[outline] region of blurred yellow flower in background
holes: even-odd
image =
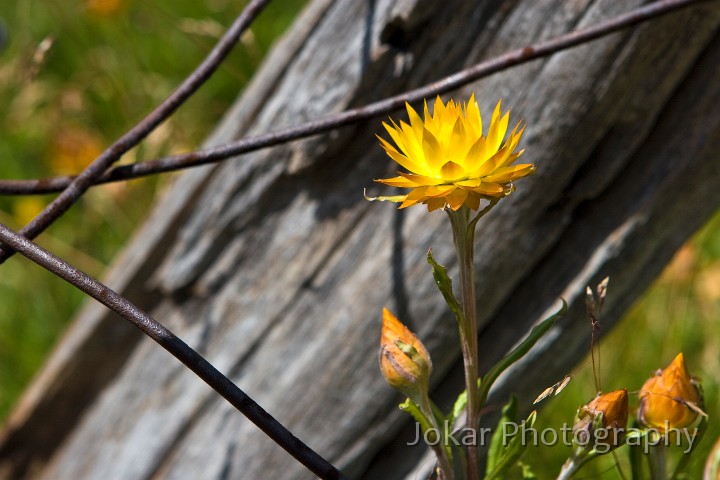
[[[46,202],[37,197],[20,197],[13,204],[13,215],[19,226],[25,226],[39,214],[46,206]]]
[[[638,415],[639,421],[647,427],[653,427],[665,433],[666,428],[684,428],[693,423],[697,418],[702,405],[702,397],[698,382],[689,373],[685,365],[683,354],[679,353],[668,367],[662,370],[658,370],[655,375],[645,382],[639,394],[640,404]]]
[[[410,105],[406,104],[410,124],[401,121],[399,126],[391,120],[392,125],[382,122],[398,149],[379,136],[380,141],[387,154],[410,173],[398,172],[400,176],[376,181],[387,185],[413,189],[406,195],[376,197],[369,199],[401,203],[400,208],[404,208],[420,203],[427,205],[429,212],[447,206],[455,211],[464,205],[478,211],[481,198],[491,199],[500,198],[512,192],[512,181],[533,173],[535,167],[531,164],[511,165],[524,151],[515,151],[524,129],[517,125],[503,144],[509,121],[509,113],[502,114],[500,101],[493,112],[487,136],[483,135],[483,123],[478,105],[473,94],[465,106],[450,99],[446,106],[439,97],[435,100],[434,113],[430,115],[426,102],[423,121]]]
[[[59,129],[53,139],[50,151],[50,168],[54,175],[71,175],[79,173],[81,171],[103,152],[103,143],[100,136],[91,131],[81,127],[75,126],[70,126]]]
[[[109,17],[118,13],[124,9],[130,1],[128,0],[86,0],[85,3],[86,12],[89,14],[100,17]]]

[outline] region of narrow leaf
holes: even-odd
[[[526,449],[527,445],[523,440],[523,434],[515,434],[503,451],[502,456],[492,472],[486,475],[485,480],[497,480],[506,478],[506,474],[510,468],[515,465]],[[534,410],[519,428],[533,428],[537,414]]]
[[[455,314],[457,320],[460,325],[464,325],[464,316],[462,306],[454,294],[452,288],[452,281],[448,275],[445,267],[436,262],[432,253],[432,249],[429,249],[427,256],[427,260],[433,269],[433,275],[435,282],[452,312]]]
[[[424,438],[427,438],[434,442],[438,440],[437,438],[430,438],[426,433],[430,431],[437,433],[429,420],[422,412],[418,405],[409,398],[406,398],[405,402],[399,405],[400,409],[405,411],[413,417],[419,425]]]
[[[563,305],[559,311],[534,327],[522,343],[492,367],[482,378],[481,384],[479,388],[480,396],[480,405],[484,405],[487,396],[492,385],[500,374],[525,355],[550,328],[554,325],[555,321],[567,312],[567,303],[562,299]]]
[[[687,453],[683,452],[683,454],[678,461],[670,480],[675,480],[680,476],[690,460],[692,454],[702,439],[707,430],[708,422],[707,415],[701,417],[701,419],[698,425],[694,436],[692,445]],[[717,457],[717,452],[715,452],[715,456]]]
[[[487,456],[486,475],[489,475],[494,472],[498,464],[501,462],[505,448],[506,424],[517,424],[517,398],[512,394],[509,401],[503,408],[496,428],[492,436]]]

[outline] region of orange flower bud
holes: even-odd
[[[418,403],[423,393],[427,391],[428,380],[432,367],[430,357],[424,346],[410,330],[401,323],[401,322],[384,307],[383,312],[383,322],[380,343],[380,368],[387,382],[394,388],[406,395]]]
[[[697,380],[689,374],[684,362],[683,354],[679,353],[668,367],[663,370],[658,370],[655,375],[645,382],[639,394],[640,404],[638,415],[639,421],[647,427],[653,427],[666,434],[666,428],[684,428],[691,424],[695,421],[702,406],[702,396]]]
[[[628,397],[626,388],[600,395],[578,410],[579,421],[573,428],[577,439],[589,443],[592,438],[595,448],[602,446],[607,451],[620,445],[628,419]],[[602,427],[596,426],[596,420],[602,413]],[[585,439],[578,435],[580,430],[585,430]]]

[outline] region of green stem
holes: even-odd
[[[467,395],[466,412],[466,427],[476,434],[479,424],[481,407],[482,408],[478,385],[479,374],[478,369],[478,323],[477,319],[474,265],[474,242],[475,228],[478,220],[492,209],[500,199],[492,201],[483,209],[471,218],[471,211],[466,205],[457,211],[447,210],[452,227],[454,244],[458,258],[463,310],[463,320],[460,326],[460,338],[464,364],[464,371]],[[479,476],[479,445],[467,445],[466,480],[477,480]]]
[[[464,319],[464,323],[460,327],[460,336],[464,365],[464,369],[467,397],[466,411],[467,423],[466,428],[476,431],[479,423],[478,384],[477,318],[474,273],[474,233],[476,220],[470,221],[470,210],[464,206],[458,211],[448,210],[452,226],[454,243],[458,257]],[[467,454],[466,476],[467,480],[478,480],[478,445],[467,445]]]
[[[650,472],[650,478],[653,480],[666,480],[667,476],[667,445],[665,444],[664,437],[661,437],[659,441],[651,448],[648,456],[648,460]]]
[[[428,395],[424,394],[421,402],[419,406],[421,411],[432,425],[435,430],[441,437],[440,441],[434,442],[431,446],[432,450],[434,451],[438,461],[439,473],[438,480],[454,480],[454,474],[453,467],[447,452],[445,440],[447,433],[438,423],[437,418],[432,408]],[[427,392],[427,388],[423,391]]]
[[[560,473],[557,478],[557,480],[568,480],[573,478],[574,476],[586,462],[592,458],[589,455],[591,448],[587,447],[581,447],[576,450],[571,457],[570,456],[563,466]]]

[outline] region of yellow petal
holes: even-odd
[[[440,174],[443,179],[447,181],[451,181],[465,176],[465,171],[463,167],[456,163],[452,161],[447,161],[441,168]]]
[[[419,175],[406,173],[402,172],[397,172],[403,177],[404,177],[410,181],[415,183],[420,186],[439,185],[437,184],[445,183],[435,178]]]
[[[400,203],[405,201],[406,195],[388,196],[381,196],[371,197],[365,194],[365,199],[369,201],[388,201],[396,203]]]
[[[445,206],[445,199],[441,197],[439,198],[430,198],[425,202],[424,202],[427,206],[429,212],[431,212],[439,209]]]
[[[462,189],[458,188],[449,194],[445,196],[445,200],[453,210],[457,211],[464,203],[468,196],[469,191]]]
[[[418,164],[406,156],[398,152],[391,144],[381,137],[377,137],[380,141],[382,146],[385,151],[392,159],[403,167],[410,171],[421,173],[424,169]]]
[[[481,136],[483,132],[482,127],[482,120],[478,104],[473,93],[470,98],[467,105],[466,112],[466,117],[469,124],[472,130],[473,137],[477,138]]]
[[[429,186],[425,192],[426,197],[442,197],[447,195],[458,188],[454,185],[437,185],[435,186]]]
[[[515,179],[523,177],[532,174],[535,170],[535,166],[532,164],[519,164],[498,169],[491,175],[486,176],[483,180],[488,182],[505,183],[509,182]]]
[[[472,188],[477,187],[482,184],[483,180],[482,178],[471,178],[471,179],[455,182],[454,182],[456,186]]]
[[[501,160],[505,154],[505,150],[501,150],[493,155],[488,159],[481,164],[478,169],[471,173],[470,177],[478,177],[482,178],[492,173],[497,167]]]
[[[380,183],[391,186],[399,187],[404,188],[413,188],[421,186],[402,176],[397,177],[390,178],[384,179],[376,179],[373,181]]]
[[[465,129],[464,121],[462,117],[458,117],[455,121],[447,146],[447,158],[460,165],[462,165],[465,161],[465,157],[468,150],[468,135]]]
[[[442,158],[440,145],[432,133],[426,128],[424,127],[422,145],[426,163],[431,172],[435,173],[439,172],[442,165]]]
[[[493,183],[483,183],[478,186],[471,189],[473,191],[483,195],[494,196],[499,196],[504,195],[505,190],[501,185]]]
[[[492,155],[488,144],[486,138],[481,136],[474,143],[468,151],[464,163],[465,168],[469,171],[475,171]]]
[[[422,138],[423,122],[420,117],[410,104],[406,102],[406,108],[412,129],[414,134],[416,138]]]
[[[500,147],[502,140],[506,133],[509,121],[509,112],[504,115],[500,118],[496,120],[496,115],[499,115],[500,111],[500,102],[498,102],[488,134],[487,141],[489,148],[493,151],[497,151]]]
[[[428,187],[417,187],[410,192],[406,197],[402,204],[401,204],[399,208],[406,208],[416,204],[427,198],[425,193]]]
[[[472,191],[468,191],[468,196],[464,203],[472,210],[479,210],[480,203],[481,197],[477,192]]]

